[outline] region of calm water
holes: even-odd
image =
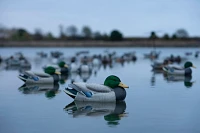
[[[112,68],[108,67],[101,67],[96,73],[86,77],[88,82],[102,83],[107,76],[113,74],[118,76],[126,84],[130,87],[127,91],[127,96],[124,103],[113,104],[91,103],[75,103],[79,110],[75,112],[71,111],[71,112],[64,108],[73,101],[71,98],[66,95],[63,91],[66,85],[72,82],[71,81],[70,76],[65,84],[59,84],[59,88],[54,97],[48,97],[48,92],[42,91],[34,91],[28,90],[24,92],[18,89],[24,84],[21,80],[17,78],[19,71],[15,70],[4,70],[2,64],[0,70],[0,133],[48,133],[63,132],[67,133],[71,132],[76,133],[97,132],[95,133],[110,132],[115,132],[115,133],[127,131],[131,132],[144,133],[200,133],[200,73],[200,58],[195,58],[193,56],[186,57],[198,68],[193,70],[193,76],[190,82],[194,82],[191,87],[185,86],[184,81],[174,81],[174,77],[170,77],[168,81],[166,79],[162,74],[153,73],[151,70],[151,61],[143,58],[143,53],[150,53],[151,48],[68,48],[1,48],[0,51],[1,56],[6,57],[20,51],[31,61],[33,71],[41,71],[42,66],[50,62],[50,60],[37,58],[36,56],[36,52],[43,51],[48,53],[51,51],[59,50],[63,52],[65,57],[74,55],[76,51],[85,50],[89,50],[91,55],[95,53],[102,53],[106,50],[112,51],[116,51],[118,56],[129,51],[136,51],[136,55],[138,58],[136,62],[130,62],[123,65],[115,63]],[[185,56],[185,52],[194,52],[199,49],[193,48],[163,48],[156,49],[161,52],[160,60],[171,54]],[[76,81],[82,81],[82,78],[78,74],[73,77]],[[124,110],[124,115],[119,115],[115,112]]]

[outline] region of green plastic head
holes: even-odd
[[[58,63],[59,67],[63,68],[64,67],[68,67],[64,61],[62,61]]]
[[[115,88],[119,86],[124,88],[128,88],[128,86],[122,83],[121,82],[121,81],[117,76],[111,75],[107,77],[104,82],[104,85],[112,88]]]
[[[44,72],[51,75],[55,74],[59,74],[61,73],[57,72],[55,68],[50,66],[46,68],[45,67]]]
[[[185,68],[194,67],[195,68],[195,66],[193,66],[193,64],[192,63],[188,61],[189,62],[186,62],[184,66]]]

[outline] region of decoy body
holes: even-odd
[[[45,70],[45,73],[42,73],[41,71],[41,73],[29,71],[25,71],[24,73],[19,75],[18,77],[27,84],[48,84],[53,83],[51,84],[58,82],[59,80],[59,75],[57,75],[61,73],[57,71],[56,72],[55,68],[51,67],[47,67]]]
[[[165,60],[162,62],[155,62],[151,65],[154,71],[155,70],[162,70],[163,67],[171,63],[170,62],[169,60]]]
[[[164,66],[163,69],[167,74],[176,75],[181,75],[190,76],[192,73],[192,71],[190,67],[197,68],[194,66],[193,65],[191,62],[186,62],[183,69],[182,67],[179,68],[171,66]]]
[[[104,102],[109,102],[120,101],[124,100],[126,96],[126,92],[124,88],[128,88],[128,86],[120,82],[122,81],[116,76],[112,75],[106,78],[104,82],[104,85],[93,83],[83,83],[81,82],[77,83],[73,83],[68,85],[69,87],[64,90],[64,92],[77,101],[87,101]]]
[[[68,74],[69,70],[68,65],[63,61],[60,62],[56,65],[46,65],[44,68],[44,69],[48,67],[54,67],[58,72],[59,70],[61,74]]]

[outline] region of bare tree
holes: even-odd
[[[60,38],[60,39],[64,39],[65,37],[64,31],[63,30],[64,28],[62,24],[59,25]]]

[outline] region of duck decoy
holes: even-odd
[[[179,67],[168,66],[164,66],[163,69],[167,74],[176,75],[181,75],[190,76],[192,73],[192,71],[190,67],[197,68],[192,64],[194,63],[187,61],[189,62],[186,62],[183,68],[181,67],[177,68]]]
[[[81,82],[73,83],[68,85],[68,88],[65,89],[64,92],[75,100],[78,101],[86,101],[105,102],[109,102],[120,101],[124,100],[126,96],[126,92],[124,88],[128,88],[128,86],[122,83],[120,79],[117,76],[111,75],[107,77],[104,82],[104,85],[93,83],[85,83]]]
[[[56,69],[52,67],[48,67],[45,69],[45,73],[41,72],[38,72],[26,71],[18,76],[19,78],[27,84],[49,84],[53,83],[51,84],[55,83],[59,81],[59,78],[60,72],[56,71]]]

